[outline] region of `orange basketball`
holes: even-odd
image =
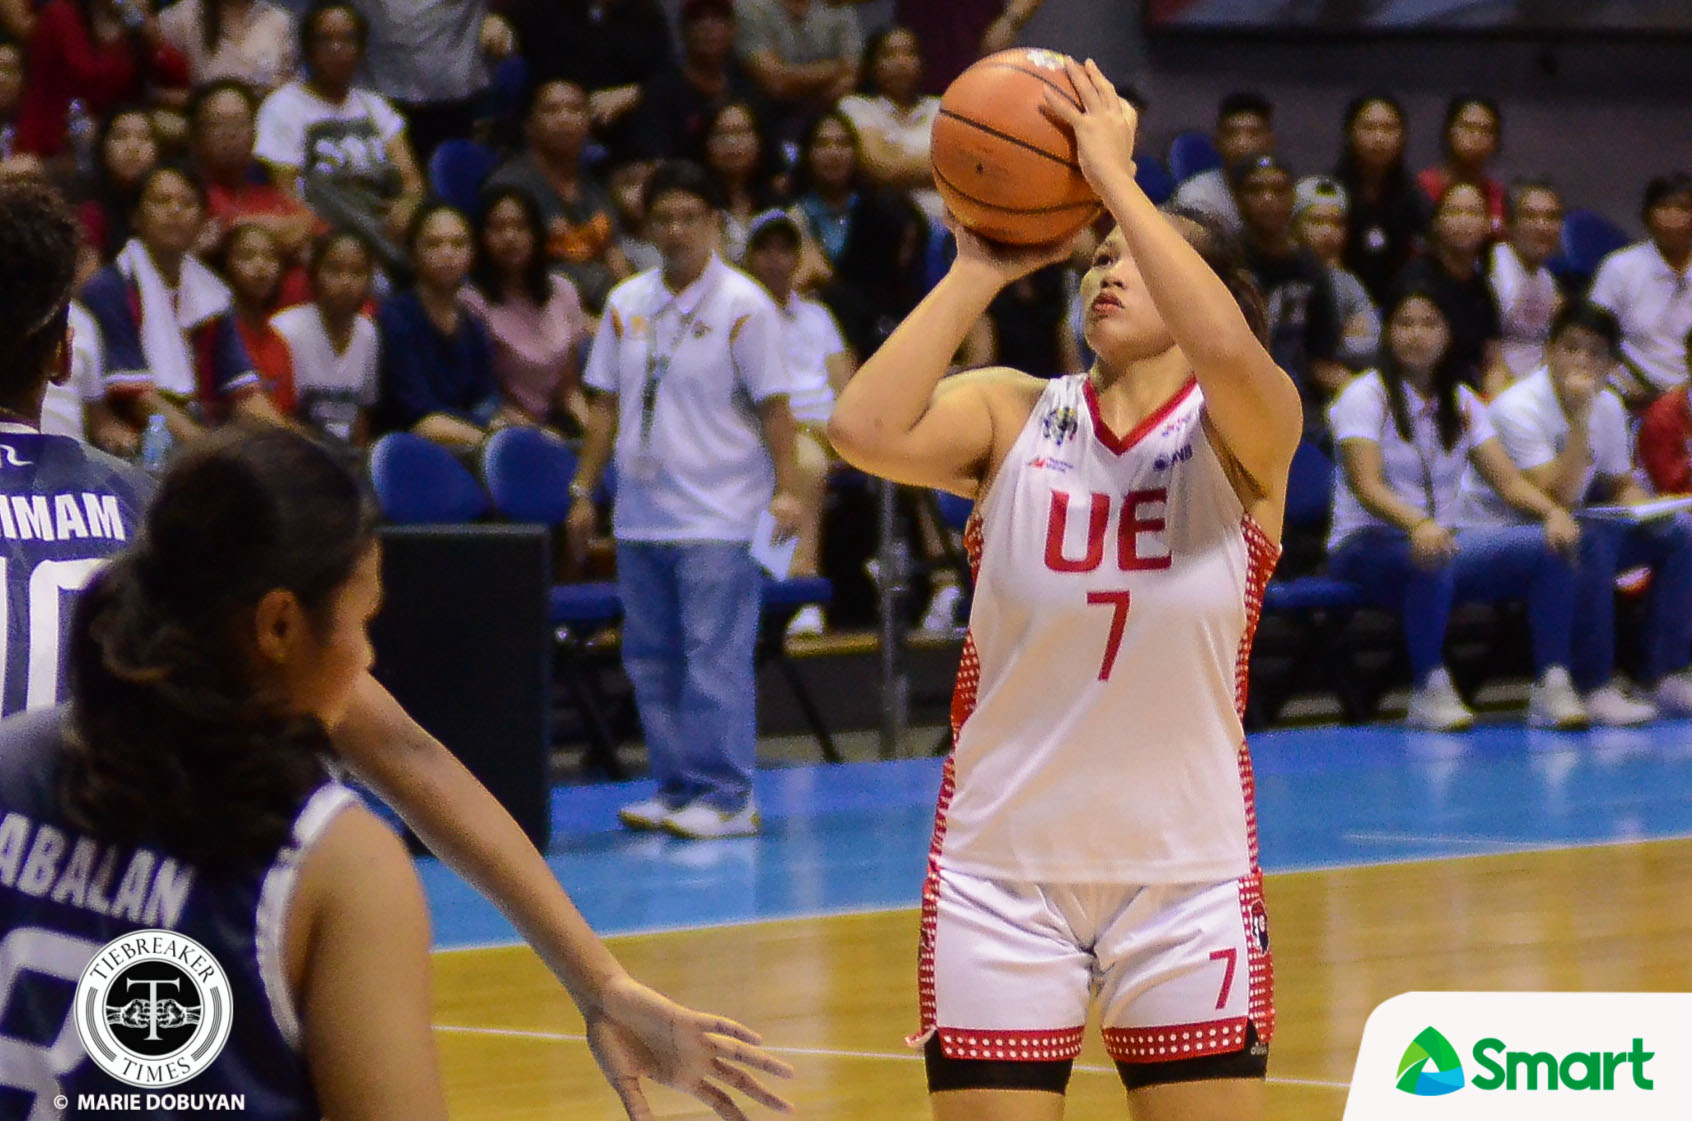
[[[991,240],[1020,245],[1042,244],[1070,236],[1089,223],[1098,212],[1099,200],[1080,172],[1073,134],[1041,109],[1045,91],[1052,88],[1079,108],[1080,101],[1065,69],[1066,57],[1053,51],[1023,48],[1000,52],[975,62],[951,84],[943,96],[932,134],[931,161],[938,191],[957,219],[970,230]]]

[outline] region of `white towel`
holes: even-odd
[[[198,388],[193,355],[187,332],[233,307],[232,294],[223,281],[191,255],[184,258],[175,299],[145,247],[138,239],[131,239],[114,262],[121,273],[136,285],[141,303],[140,331],[142,348],[155,387],[164,392],[188,398],[196,397]]]

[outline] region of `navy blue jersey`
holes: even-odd
[[[146,472],[67,437],[45,435],[19,425],[0,425],[0,634],[0,716],[61,703],[66,632],[72,615],[70,597],[85,585],[102,562],[125,547],[140,528],[143,510],[155,486]]]
[[[238,873],[208,874],[155,849],[108,844],[67,824],[57,794],[65,708],[26,713],[0,723],[0,1117],[41,1121],[61,1115],[52,1100],[63,1094],[69,1116],[104,1116],[114,1103],[141,1108],[122,1116],[171,1116],[203,1112],[189,1103],[220,1094],[240,1103],[232,1117],[292,1120],[321,1117],[300,1047],[300,1028],[284,970],[282,936],[300,862],[339,811],[354,801],[348,789],[328,781],[307,799],[295,820],[292,841],[267,862]],[[78,991],[78,980],[96,959],[117,961],[120,954],[100,954],[101,948],[140,929],[173,932],[200,944],[222,968],[226,996],[218,1011],[229,1018],[227,1042],[186,1082],[150,1090],[121,1082],[90,1057],[78,1024],[78,1005],[87,1004],[90,990]],[[148,1108],[149,1092],[171,1103]],[[192,1019],[213,1014],[208,1002]],[[105,1022],[123,1019],[121,1008]]]

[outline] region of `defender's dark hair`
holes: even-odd
[[[1184,220],[1174,224],[1177,230],[1228,288],[1254,335],[1266,346],[1269,338],[1268,312],[1261,290],[1246,264],[1240,242],[1209,214],[1186,206],[1176,205],[1163,208],[1166,215]]]
[[[72,697],[59,797],[74,824],[117,843],[154,845],[204,869],[231,869],[266,860],[285,842],[300,804],[326,778],[322,760],[331,750],[327,732],[317,717],[290,711],[286,699],[254,681],[253,610],[266,594],[281,587],[296,595],[312,628],[326,633],[333,601],[373,542],[375,514],[354,476],[327,451],[301,435],[268,426],[219,433],[193,446],[167,474],[132,546],[98,574],[77,604],[67,663]]]
[[[688,160],[666,160],[658,165],[650,177],[642,196],[642,207],[649,215],[655,202],[663,194],[675,192],[685,193],[696,197],[714,210],[722,209],[723,202],[716,184],[702,166]]]
[[[46,365],[66,342],[68,302],[72,294],[81,229],[58,193],[39,181],[16,178],[0,180],[0,399],[15,401],[34,392],[46,376]]]
[[[541,208],[530,192],[514,187],[505,187],[485,193],[474,226],[474,258],[469,279],[491,307],[505,301],[504,278],[485,248],[485,236],[494,210],[507,200],[517,204],[531,233],[532,244],[530,257],[519,278],[524,292],[537,307],[544,307],[551,297],[554,281],[546,250],[546,223]]]
[[[1548,337],[1548,341],[1555,341],[1568,330],[1583,329],[1596,335],[1604,342],[1611,355],[1620,355],[1622,335],[1618,320],[1611,311],[1588,300],[1568,302],[1553,318]]]
[[[1450,452],[1464,431],[1464,418],[1458,407],[1458,386],[1464,382],[1465,369],[1454,344],[1451,310],[1432,288],[1415,284],[1396,288],[1381,309],[1383,337],[1377,365],[1386,393],[1395,429],[1406,442],[1413,442],[1413,430],[1404,391],[1405,369],[1390,344],[1390,325],[1392,317],[1411,299],[1421,298],[1429,302],[1438,312],[1446,326],[1448,337],[1447,345],[1433,371],[1433,392],[1436,403],[1436,425],[1442,447]]]
[[[1266,96],[1259,91],[1233,91],[1223,97],[1218,104],[1216,119],[1218,124],[1235,115],[1250,114],[1260,117],[1267,123],[1272,124],[1274,115],[1273,105]]]

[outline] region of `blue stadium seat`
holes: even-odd
[[[556,629],[558,679],[580,715],[589,743],[586,760],[615,778],[623,775],[616,755],[617,738],[606,714],[607,704],[598,676],[606,659],[595,657],[587,643],[621,617],[622,609],[616,584],[607,580],[554,585],[549,596],[549,620]],[[560,439],[538,428],[510,427],[496,432],[485,444],[481,468],[496,510],[508,520],[557,526],[565,521],[572,503],[568,487],[578,468],[575,452]]]
[[[1264,590],[1263,612],[1292,616],[1300,630],[1302,644],[1312,651],[1322,679],[1331,685],[1347,720],[1356,722],[1367,717],[1367,708],[1357,683],[1345,637],[1346,626],[1353,612],[1365,604],[1363,588],[1317,573],[1272,579]],[[1283,557],[1296,540],[1323,537],[1328,524],[1337,468],[1325,449],[1306,440],[1296,450],[1289,476],[1283,533]],[[1251,698],[1253,711],[1259,706],[1260,698],[1254,690]]]
[[[479,206],[481,187],[495,167],[496,157],[491,150],[473,141],[464,139],[449,139],[440,143],[429,160],[428,177],[431,191],[441,199],[468,214],[475,214]]]
[[[1172,197],[1177,187],[1176,181],[1161,159],[1151,153],[1136,157],[1136,182],[1154,205],[1162,205]]]
[[[1596,211],[1578,208],[1568,212],[1564,220],[1559,251],[1546,265],[1554,275],[1572,284],[1583,284],[1595,274],[1604,256],[1631,243],[1626,232]]]
[[[488,495],[470,470],[446,449],[410,432],[392,432],[378,439],[370,452],[369,473],[383,518],[393,524],[455,524],[473,522],[485,516],[491,507]]]
[[[1222,159],[1208,134],[1200,130],[1188,130],[1179,134],[1172,140],[1169,151],[1168,168],[1176,183],[1180,184],[1201,173],[1221,168]]]

